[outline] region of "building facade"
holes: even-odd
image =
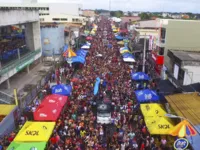
[[[184,85],[188,85],[200,82],[200,77],[199,79],[200,73],[200,52],[189,52],[183,51],[169,50],[167,54],[170,60],[169,67],[171,68],[167,70],[167,73],[168,79],[178,87]]]
[[[41,26],[41,36],[42,52],[43,56],[47,56],[60,55],[65,44],[65,40],[64,33],[65,28],[64,25],[50,25],[46,26],[45,25]]]

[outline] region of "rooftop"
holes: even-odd
[[[188,93],[176,94],[165,96],[165,97],[170,105],[177,115],[188,119],[195,125],[200,125],[200,111],[199,107],[200,105],[200,97],[199,93],[195,92],[196,93]]]
[[[185,61],[196,62],[200,62],[200,52],[195,52],[183,51],[169,50],[168,55],[170,57],[174,57],[180,60],[181,61]]]
[[[142,28],[159,28],[160,27],[157,20],[148,20],[144,21],[139,21],[139,26],[137,27]]]

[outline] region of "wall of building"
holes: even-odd
[[[185,70],[185,74],[183,84],[186,85],[187,85],[200,82],[200,77],[199,79],[200,73],[200,66],[185,66],[183,67]]]
[[[61,50],[64,45],[65,45],[64,30],[65,29],[64,25],[60,25],[57,27],[42,27],[41,30],[41,39],[43,54],[43,56],[52,56],[54,54],[61,54]]]
[[[7,9],[9,10],[0,10],[0,15],[1,17],[0,22],[0,26],[6,26],[10,25],[21,24],[31,22],[39,21],[39,14],[38,10],[11,10]]]
[[[29,49],[33,51],[34,50],[36,50],[41,49],[41,45],[40,30],[40,23],[38,22],[32,22],[34,23],[29,23],[25,24],[25,35],[26,45]]]
[[[166,28],[166,33],[165,44],[159,44],[162,45],[165,47],[164,53],[165,57],[165,64],[168,68],[171,64],[170,63],[170,59],[167,55],[169,49],[185,51],[200,51],[200,44],[199,40],[200,30],[200,21],[186,20],[167,20],[165,24],[160,26]],[[162,20],[159,21],[162,22]]]
[[[86,19],[87,18],[83,17],[68,15],[48,15],[44,16],[40,16],[40,22],[43,23],[55,23],[53,22],[62,23],[73,23],[84,24],[86,23]],[[56,17],[56,21],[55,19]]]
[[[82,14],[81,8],[82,10],[82,5],[74,3],[49,3],[49,11],[50,15],[59,14],[71,15],[75,15],[78,16]]]
[[[18,107],[16,106],[11,113],[6,116],[0,123],[0,136],[8,135],[9,134],[15,130],[16,129],[15,120],[19,119],[18,116],[19,116]]]
[[[181,21],[175,20],[169,20],[167,27],[166,34],[166,41],[165,46],[169,49],[179,50],[194,51],[200,51],[200,44],[199,40],[200,30],[200,21],[191,21],[187,20]]]

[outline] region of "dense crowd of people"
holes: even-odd
[[[108,19],[102,19],[98,24],[98,28],[91,42],[91,47],[87,56],[85,65],[79,65],[79,69],[75,71],[67,63],[53,73],[51,78],[51,82],[57,82],[57,84],[61,83],[65,78],[65,83],[73,85],[73,91],[66,106],[56,124],[56,126],[50,139],[48,145],[48,150],[157,150],[169,150],[174,148],[169,146],[167,137],[152,137],[149,133],[145,125],[144,119],[141,112],[133,91],[139,88],[151,88],[156,89],[156,85],[155,81],[140,84],[132,82],[130,74],[133,72],[137,71],[137,64],[131,69],[128,63],[124,63],[120,56],[119,47],[111,28],[111,23]],[[107,125],[97,123],[96,106],[99,101],[103,103],[110,103],[112,106],[112,122]],[[0,145],[4,146],[8,146],[15,136],[13,132],[9,137],[5,137],[3,141],[0,141]],[[93,94],[95,81],[98,76],[101,80],[97,96]],[[39,99],[35,104],[30,106],[27,111],[33,112],[39,103]],[[20,123],[21,127],[28,118],[22,117]],[[47,85],[45,94],[50,94],[46,91],[51,88]],[[108,43],[113,46],[108,48]]]
[[[12,50],[17,49],[25,45],[25,40],[24,39],[14,38],[13,39],[5,40],[1,40],[0,43],[0,52],[1,54],[8,51]]]
[[[144,120],[134,96],[133,87],[137,88],[137,84],[132,82],[130,77],[131,71],[137,71],[130,68],[128,64],[123,62],[120,56],[119,47],[112,31],[110,21],[106,20],[102,20],[98,25],[98,29],[91,43],[92,45],[88,53],[86,64],[72,76],[67,77],[68,81],[71,77],[73,84],[73,93],[68,104],[66,109],[63,112],[58,121],[55,129],[53,135],[50,140],[49,145],[50,150],[62,149],[69,150],[94,150],[92,149],[101,150],[129,150],[145,150],[158,149],[159,146],[162,150],[170,149],[167,145],[167,139],[163,137],[159,139],[155,139],[149,134],[144,122]],[[97,101],[101,101],[104,103],[111,103],[113,108],[112,115],[112,124],[106,125],[98,124],[95,110]],[[93,92],[95,80],[99,76],[101,80],[98,96],[94,96]],[[150,88],[155,88],[155,84],[153,80],[152,84],[147,85]],[[104,42],[107,38],[108,43],[112,45],[111,49]],[[161,145],[156,145],[156,140],[158,140]],[[60,73],[56,74],[60,76]]]

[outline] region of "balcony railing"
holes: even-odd
[[[32,51],[27,54],[23,56],[19,59],[13,61],[6,65],[1,68],[0,72],[0,76],[3,76],[1,75],[5,74],[16,67],[16,66],[24,64],[24,62],[28,61],[29,60],[35,56],[36,55],[40,53],[41,51],[41,49],[37,49],[39,50]]]

